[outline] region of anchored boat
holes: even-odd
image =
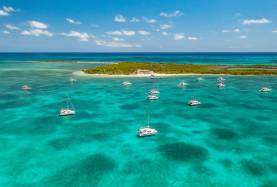
[[[67,106],[68,107],[62,108],[60,110],[59,115],[61,116],[65,116],[72,115],[76,114],[76,112],[72,103],[69,98],[66,100]]]
[[[133,84],[129,81],[125,81],[121,84],[124,86],[129,86]]]
[[[188,104],[190,106],[195,106],[203,104],[199,101],[195,99],[193,99],[189,101]]]

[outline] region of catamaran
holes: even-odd
[[[150,127],[149,124],[149,113],[148,116],[148,125],[146,127],[142,127],[138,129],[137,134],[137,136],[141,137],[152,136],[157,134],[159,132],[155,129]]]
[[[156,95],[160,93],[157,89],[151,89],[149,92],[150,95]]]
[[[150,95],[149,94],[147,98],[149,99],[147,100],[157,100],[159,97],[156,95],[151,94]]]
[[[183,81],[181,82],[177,85],[177,87],[182,88],[186,87],[188,84],[189,83],[187,83]]]
[[[199,101],[195,99],[193,99],[189,101],[188,104],[190,106],[195,106],[203,104]]]
[[[261,88],[259,91],[262,92],[271,92],[272,90],[273,89],[266,87]]]
[[[67,106],[66,108],[61,108],[59,114],[61,116],[65,116],[72,115],[76,114],[76,112],[72,103],[69,98],[66,100]]]
[[[72,77],[70,77],[69,80],[72,84],[73,83],[77,81],[77,80]]]
[[[225,81],[225,78],[221,77],[220,76],[217,80],[220,82]]]
[[[226,86],[225,85],[223,82],[219,82],[217,85],[217,87],[221,88]]]
[[[31,87],[27,85],[24,85],[20,88],[23,90],[31,90],[32,88]]]
[[[125,81],[121,84],[124,86],[129,86],[133,84],[129,81]]]
[[[149,78],[151,79],[155,79],[157,77],[153,74],[150,74]]]

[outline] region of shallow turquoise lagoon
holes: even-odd
[[[226,76],[226,87],[220,90],[216,86],[217,76],[204,76],[204,81],[197,81],[195,76],[153,79],[143,78],[129,78],[133,85],[126,88],[120,84],[127,79],[105,79],[73,76],[72,72],[83,68],[95,66],[97,64],[75,63],[41,63],[14,61],[0,61],[0,109],[1,113],[0,130],[0,186],[11,187],[59,187],[116,186],[120,187],[139,186],[152,186],[227,187],[272,187],[277,185],[277,77],[253,76]],[[147,115],[148,111],[150,115],[150,125],[156,128],[159,132],[157,136],[142,138],[135,136],[138,128],[147,124]],[[58,117],[59,109],[64,106],[66,97],[71,98],[77,112],[76,116],[64,117]],[[157,88],[161,91],[159,100],[151,102],[146,100],[147,92],[152,88]],[[185,103],[193,98],[200,100],[203,104],[197,107],[190,107]],[[263,94],[257,91],[264,86],[272,87],[272,92]],[[184,89],[179,89],[176,85],[181,81],[186,81],[189,85]],[[19,89],[23,84],[27,84],[34,88],[28,92]],[[75,84],[70,84],[68,79],[72,76],[78,80]]]

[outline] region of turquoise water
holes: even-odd
[[[41,58],[57,59],[57,55],[35,54],[21,55],[0,54],[0,109],[1,113],[0,130],[0,186],[11,187],[59,187],[116,186],[120,187],[139,186],[156,186],[223,187],[254,187],[277,186],[277,78],[268,76],[226,76],[226,88],[220,89],[216,87],[217,76],[204,76],[204,81],[197,81],[195,76],[156,79],[138,78],[128,78],[134,84],[127,88],[121,85],[125,78],[112,79],[81,77],[71,74],[80,69],[118,60],[115,56],[102,54],[101,61],[92,55],[70,54],[63,59],[88,60],[92,63],[55,63],[31,62]],[[138,128],[147,124],[147,114],[149,110],[150,116],[150,124],[160,132],[157,136],[142,138],[135,137]],[[71,98],[77,112],[76,116],[58,117],[59,109],[64,106],[67,95]],[[277,59],[276,55],[267,55],[263,61],[261,56],[244,57],[234,57],[255,64],[252,59],[268,64]],[[159,100],[152,102],[146,100],[147,92],[154,87],[161,91]],[[195,97],[204,104],[197,107],[187,107],[187,101]],[[262,94],[256,91],[264,86],[272,87],[273,92]],[[25,83],[34,89],[26,93],[19,88]],[[182,80],[190,84],[184,89],[180,89],[176,86]],[[70,84],[68,80],[72,76],[78,80],[75,84]],[[171,57],[166,55],[165,59],[159,57],[158,61],[165,61]],[[192,59],[200,59],[195,53]],[[227,57],[232,64],[231,54]],[[209,63],[213,58],[207,56]],[[223,57],[215,55],[217,60]],[[183,61],[187,61],[187,57],[183,57]]]

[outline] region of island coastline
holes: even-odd
[[[240,75],[241,76],[277,76],[277,67],[268,65],[242,65],[213,65],[209,64],[205,65],[193,64],[180,64],[164,63],[126,62],[122,62],[115,64],[110,64],[103,66],[98,66],[94,68],[88,69],[84,69],[80,71],[74,73],[75,75],[95,77],[104,78],[113,78],[136,77],[141,77],[143,78],[148,77],[152,78],[159,77],[166,77],[189,76],[208,76],[206,75],[215,76],[221,76],[225,75],[234,76]]]

